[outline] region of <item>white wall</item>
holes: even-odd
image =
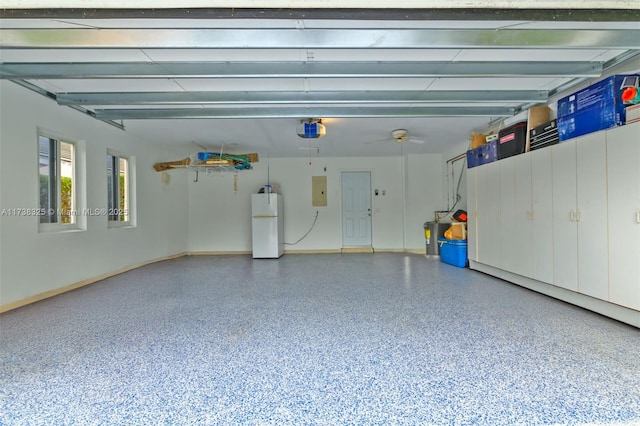
[[[310,164],[307,158],[269,158],[264,153],[252,170],[237,173],[237,192],[234,186],[234,173],[200,174],[198,182],[192,182],[196,174],[191,170],[172,170],[170,182],[167,186],[152,167],[155,162],[184,158],[183,152],[171,152],[130,136],[126,132],[74,111],[7,81],[2,81],[0,141],[0,209],[38,208],[37,129],[45,128],[71,140],[83,141],[86,148],[86,207],[90,209],[107,208],[105,157],[108,149],[134,157],[136,163],[137,227],[121,229],[107,228],[107,217],[86,217],[86,230],[71,232],[39,233],[37,217],[0,216],[0,307],[4,306],[133,265],[183,252],[251,252],[250,196],[266,183],[279,184],[285,197],[285,241],[293,243],[310,229],[317,210],[318,218],[313,231],[298,244],[285,246],[288,251],[305,251],[338,250],[342,247],[340,179],[342,171],[371,171],[373,189],[378,189],[380,195],[372,197],[372,235],[374,248],[380,250],[424,250],[423,222],[431,219],[434,211],[446,207],[443,181],[445,156],[430,154],[405,156],[350,158],[313,157]],[[328,186],[328,207],[311,206],[311,177],[326,174]]]
[[[415,155],[411,156],[350,158],[313,157],[310,164],[307,158],[269,158],[262,154],[253,170],[238,172],[238,191],[234,192],[234,173],[200,174],[198,183],[194,182],[195,172],[186,171],[189,175],[189,250],[194,252],[221,251],[251,251],[251,225],[250,194],[255,193],[267,182],[267,175],[271,184],[279,184],[285,201],[285,241],[292,244],[305,234],[312,224],[317,210],[318,218],[314,228],[308,236],[296,245],[286,245],[285,250],[337,250],[342,247],[340,177],[342,171],[370,171],[372,175],[372,189],[378,189],[380,195],[372,197],[372,235],[374,248],[381,250],[424,250],[423,224],[435,209],[440,209],[442,161],[441,155]],[[312,207],[311,202],[311,186],[312,176],[327,175],[328,202],[326,207]]]
[[[139,263],[187,251],[187,203],[188,198],[186,177],[174,176],[169,185],[162,184],[159,173],[152,169],[153,163],[175,156],[146,142],[132,138],[125,132],[65,107],[60,107],[53,101],[6,81],[1,81],[0,170],[0,209],[38,208],[38,180],[37,165],[38,157],[37,128],[42,127],[72,140],[83,141],[86,147],[86,207],[92,209],[107,208],[106,154],[108,148],[123,154],[135,157],[136,164],[137,224],[136,228],[108,229],[106,216],[86,217],[86,230],[73,232],[39,233],[37,217],[17,216],[0,216],[0,306],[5,305]]]
[[[465,154],[470,147],[470,140],[467,140],[452,144],[452,148],[445,152],[442,157],[443,169],[443,175],[442,179],[443,185],[443,210],[449,209],[453,208],[455,210],[460,209],[467,210],[467,205],[466,176],[467,168],[466,158],[462,160],[458,160],[447,168],[447,161],[456,157],[461,154]],[[458,194],[462,197],[454,208],[455,198],[458,181],[461,177],[460,185]]]

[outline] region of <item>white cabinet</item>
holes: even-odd
[[[640,324],[640,213],[640,122],[593,133],[546,148],[477,167],[469,174],[469,199],[472,204],[474,224],[469,226],[469,241],[475,241],[476,250],[469,253],[473,268],[495,275],[594,310],[632,324]],[[571,290],[566,292],[540,283]],[[633,309],[633,314],[619,309]]]
[[[506,270],[513,271],[513,267],[520,257],[520,242],[515,240],[516,223],[515,210],[515,194],[514,163],[515,157],[509,157],[498,162],[499,168],[499,177],[500,199],[498,203],[500,209],[499,218],[499,222],[495,236],[500,245],[500,255],[496,266]]]
[[[635,309],[640,311],[640,122],[613,129],[607,133],[607,155],[608,223],[609,245],[609,300],[613,303]]]
[[[597,132],[556,145],[552,150],[554,247],[554,284],[562,287],[604,300],[608,300],[607,255],[608,242],[606,232],[607,214],[606,163],[606,132]]]
[[[531,195],[532,217],[532,229],[533,239],[532,243],[533,259],[533,274],[532,278],[549,284],[553,283],[554,252],[553,217],[553,191],[552,150],[547,148],[530,152],[526,157],[531,159]]]
[[[608,271],[607,202],[607,177],[606,144],[607,132],[597,132],[578,138],[576,146],[577,160],[577,194],[578,266],[578,292],[603,300],[609,300]]]
[[[501,252],[499,235],[500,223],[500,173],[499,162],[494,162],[477,167],[476,175],[477,179],[477,197],[476,201],[477,209],[477,256],[478,262],[497,267],[500,263]]]
[[[511,260],[511,271],[520,275],[533,278],[534,247],[533,242],[534,235],[533,230],[532,185],[531,155],[519,155],[511,158],[514,160],[514,180],[515,186],[514,209],[514,216],[515,220],[511,248],[514,254]]]
[[[477,168],[467,169],[466,176],[467,182],[466,186],[467,190],[467,212],[468,216],[467,227],[467,234],[468,256],[469,260],[477,261],[477,240],[476,236],[477,230],[477,215],[478,215],[476,202],[477,196],[477,178],[476,174]]]
[[[500,197],[499,202],[500,210],[498,228],[496,236],[500,244],[500,257],[497,266],[504,270],[528,277],[532,277],[532,247],[531,196],[531,167],[529,158],[525,155],[517,155],[499,161],[499,181]]]
[[[554,256],[554,284],[573,291],[578,291],[577,253],[577,205],[576,188],[577,182],[576,167],[576,140],[571,140],[552,147],[553,200]]]

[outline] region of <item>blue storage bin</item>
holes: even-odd
[[[498,141],[497,139],[480,146],[480,147],[467,151],[467,168],[471,168],[476,167],[480,165],[490,163],[498,160]]]
[[[440,247],[440,260],[445,263],[455,266],[463,268],[468,265],[468,253],[467,240],[449,240],[442,238],[438,238],[438,243]]]

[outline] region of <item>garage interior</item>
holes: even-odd
[[[0,211],[0,311],[3,405],[0,416],[2,424],[164,423],[225,424],[629,424],[640,421],[639,309],[543,289],[484,267],[481,260],[471,258],[472,268],[456,268],[425,256],[424,223],[465,208],[472,214],[466,156],[471,134],[493,132],[519,119],[530,107],[548,105],[554,115],[558,99],[614,74],[640,74],[640,7],[618,2],[609,9],[297,9],[293,8],[111,9],[0,9]],[[42,161],[40,138],[69,141],[74,150],[74,209],[81,211],[70,226],[43,222],[27,212],[38,208],[38,157]],[[285,255],[278,259],[252,259],[251,196],[269,184],[284,196]],[[368,242],[350,244],[345,226],[343,175],[355,172],[370,176]],[[110,193],[105,157],[128,161],[126,219],[107,218]],[[200,152],[257,156],[248,169],[232,168],[226,163],[194,164]],[[322,137],[300,137],[305,123],[321,123],[327,131]],[[323,176],[323,202],[317,203],[314,182]],[[157,171],[154,166],[176,160],[183,166]],[[393,137],[397,129],[406,130],[406,138]]]

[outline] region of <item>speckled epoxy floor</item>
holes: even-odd
[[[460,269],[414,254],[380,253],[370,254],[285,255],[278,260],[254,260],[249,256],[189,257],[150,265],[98,283],[0,316],[0,425],[239,424],[262,425],[445,425],[632,424],[640,424],[640,330],[467,269]]]

